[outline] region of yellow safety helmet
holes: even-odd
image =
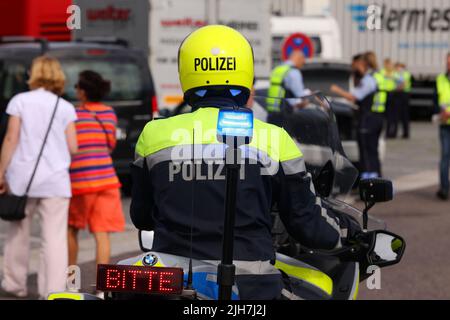
[[[253,84],[254,76],[253,49],[247,39],[240,33],[234,29],[223,25],[210,25],[198,29],[187,36],[180,46],[178,54],[178,65],[180,82],[184,93],[185,101],[193,105],[198,101],[209,96],[221,96],[225,94],[239,105],[244,105],[247,101]]]

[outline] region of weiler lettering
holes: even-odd
[[[208,57],[209,58],[204,57],[205,58],[194,58],[194,68],[196,72],[199,68],[203,71],[232,71],[236,70],[236,57]]]

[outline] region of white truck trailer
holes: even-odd
[[[330,14],[337,20],[341,33],[343,58],[349,62],[354,54],[366,51],[373,51],[377,54],[380,64],[386,57],[395,62],[402,62],[406,64],[408,69],[413,74],[413,84],[411,106],[428,114],[431,112],[433,104],[432,99],[435,76],[445,70],[446,55],[450,50],[450,0],[340,0],[338,1],[330,1]]]
[[[267,77],[271,69],[271,45],[270,28],[271,0],[112,0],[95,1],[87,0],[75,0],[73,3],[81,7],[81,29],[74,31],[74,39],[81,38],[112,36],[126,40],[132,46],[140,48],[148,53],[150,66],[154,81],[160,107],[173,107],[182,101],[182,94],[178,79],[177,60],[178,48],[181,42],[191,31],[208,24],[223,24],[228,25],[242,32],[253,46],[255,57],[255,77]]]

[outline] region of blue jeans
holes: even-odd
[[[441,150],[440,173],[440,180],[441,190],[445,193],[449,193],[449,184],[450,186],[449,177],[450,155],[450,125],[440,126],[440,134]]]

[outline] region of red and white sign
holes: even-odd
[[[313,44],[310,38],[304,34],[300,33],[294,33],[285,39],[282,46],[282,56],[283,60],[287,60],[292,51],[297,50],[302,50],[306,58],[311,58],[314,53],[314,49]]]

